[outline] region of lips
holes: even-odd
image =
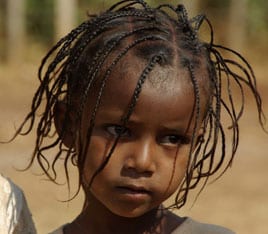
[[[139,205],[142,201],[142,203],[149,199],[151,199],[152,193],[149,189],[143,186],[131,184],[123,184],[125,185],[120,185],[116,187],[117,194],[124,200],[128,201],[129,202],[139,203]]]
[[[151,194],[151,192],[149,190],[142,186],[128,185],[124,185],[122,186],[117,186],[117,189],[121,190],[123,192],[131,194]]]

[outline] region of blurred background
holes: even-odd
[[[104,0],[0,0],[0,141],[8,140],[26,114],[30,107],[32,97],[38,84],[37,72],[41,59],[57,40],[83,21],[87,19],[87,14],[94,14],[103,11],[115,1]],[[203,191],[196,202],[194,193],[190,199],[189,204],[181,210],[176,212],[181,215],[187,215],[204,222],[215,223],[229,227],[239,233],[249,234],[256,233],[267,233],[268,193],[268,152],[267,147],[268,137],[257,124],[256,110],[251,96],[248,97],[246,114],[241,121],[241,144],[234,165],[221,179],[210,185]],[[216,43],[225,45],[234,48],[243,54],[253,66],[257,77],[259,90],[262,96],[264,111],[268,116],[268,80],[267,76],[268,58],[268,0],[208,0],[160,1],[152,0],[148,2],[155,6],[159,3],[186,4],[190,18],[200,13],[206,14],[213,24]],[[34,134],[26,137],[19,137],[13,143],[0,145],[0,173],[9,177],[24,190],[39,233],[47,233],[62,224],[70,221],[77,215],[81,208],[83,196],[81,194],[71,202],[62,202],[68,198],[68,190],[66,185],[55,185],[48,181],[44,176],[40,176],[40,171],[36,164],[28,171],[18,171],[25,167],[29,161],[34,143]],[[76,183],[76,173],[73,168],[72,175],[73,183]],[[206,29],[203,35],[206,39]]]

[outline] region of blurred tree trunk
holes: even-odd
[[[227,36],[228,42],[227,40],[228,45],[234,48],[239,51],[243,50],[245,46],[247,37],[248,11],[248,0],[231,0],[230,3],[229,27],[228,38]]]
[[[77,4],[77,0],[56,0],[55,13],[55,37],[56,41],[58,40],[65,35],[74,27],[76,22]]]
[[[24,53],[25,35],[25,1],[23,0],[8,0],[7,3],[7,19],[6,24],[7,32],[7,62],[10,63],[18,63],[22,61],[23,53]]]

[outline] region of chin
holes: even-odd
[[[124,218],[137,218],[144,215],[144,214],[148,212],[149,211],[144,211],[133,209],[135,210],[110,210],[110,213],[111,211],[114,215]]]
[[[148,214],[157,213],[158,209],[157,207],[149,209],[150,208],[140,207],[135,207],[137,208],[127,209],[128,208],[122,209],[109,209],[111,213],[112,213],[117,216],[124,218],[131,219],[140,218],[138,217],[146,216]]]

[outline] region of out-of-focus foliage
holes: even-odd
[[[40,1],[32,0],[27,0],[27,32],[35,38],[45,43],[50,43],[53,39],[54,28],[53,25],[54,4],[55,0],[44,0]],[[257,32],[259,37],[266,36],[268,32],[268,1],[264,0],[248,0],[249,7],[248,10],[248,31],[250,37],[255,37]],[[227,20],[222,17],[226,17],[228,9],[230,5],[230,0],[203,0],[199,2],[200,12],[204,12],[215,22],[221,27],[224,22]],[[77,22],[80,22],[85,19],[87,14],[92,14],[97,13],[105,9],[117,0],[78,0],[78,5],[79,7],[77,15]],[[154,5],[161,3],[166,3],[166,0],[149,0],[148,2]],[[178,1],[172,1],[173,3]]]
[[[4,0],[0,0],[0,56],[0,60],[4,59],[4,53],[1,52],[2,51],[4,50],[4,39],[6,35],[5,34],[5,20],[4,20],[6,16],[6,14],[4,10],[6,7],[6,2]]]
[[[267,44],[268,28],[268,1],[266,0],[249,0],[249,11],[250,9],[249,16],[250,21],[249,27],[249,31],[254,40],[255,38],[256,40],[256,34],[259,39],[263,37]]]
[[[53,0],[44,0],[40,1],[32,0],[26,0],[26,23],[27,21],[26,28],[27,34],[35,40],[37,40],[47,44],[47,43],[51,43],[53,39],[54,29],[53,19],[54,15],[54,5],[55,1]]]

